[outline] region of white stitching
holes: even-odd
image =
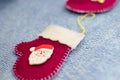
[[[43,78],[37,80],[50,80],[51,78],[53,78],[54,75],[56,75],[57,72],[60,70],[61,67],[62,67],[62,65],[65,60],[67,57],[71,49],[71,48],[68,48],[64,54],[65,54],[65,56],[63,56],[63,57],[56,67],[53,72],[51,72],[49,75]],[[16,60],[16,62],[14,63],[14,65],[13,65],[13,70],[16,76],[21,80],[28,80],[23,78],[22,76],[21,76],[17,73],[17,71],[16,71],[16,65],[18,61],[20,61],[20,57],[22,57],[23,55],[21,55],[22,52],[19,52],[17,48],[20,45],[24,43],[30,43],[31,41],[30,42],[23,42],[16,45],[14,50],[15,50],[15,53],[18,54],[20,56],[19,58]],[[34,80],[34,79],[31,79],[31,80]],[[37,39],[35,39],[36,41]],[[29,79],[30,80],[30,79]],[[36,80],[36,79],[35,79]]]

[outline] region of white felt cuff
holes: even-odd
[[[55,25],[51,25],[47,27],[39,36],[43,36],[45,38],[50,39],[54,41],[58,40],[60,43],[65,44],[72,48],[72,49],[76,48],[76,47],[84,37],[85,35],[82,34],[71,30],[69,30],[65,28]]]

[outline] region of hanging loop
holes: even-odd
[[[86,30],[85,28],[81,23],[82,20],[87,19],[91,20],[92,19],[96,16],[95,15],[94,13],[88,13],[82,16],[79,16],[77,20],[77,23],[81,30],[82,30],[82,34],[85,34]]]

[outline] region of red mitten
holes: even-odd
[[[80,13],[81,13],[95,12],[96,13],[103,12],[107,11],[114,7],[115,3],[116,5],[117,0],[67,0],[66,3],[66,7],[70,10]]]
[[[71,50],[75,48],[84,37],[85,36],[84,34],[75,32],[58,26],[52,25],[50,26],[48,26],[45,31],[42,32],[37,39],[34,40],[29,42],[23,42],[21,43],[16,45],[15,49],[15,53],[19,55],[19,57],[16,61],[13,67],[13,71],[16,76],[21,80],[46,80],[50,79],[58,72],[62,65],[64,61],[68,55]]]

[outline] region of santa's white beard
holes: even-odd
[[[52,53],[45,53],[40,55],[36,55],[35,52],[32,52],[29,57],[29,64],[32,65],[36,65],[43,64],[45,62],[51,57]]]

